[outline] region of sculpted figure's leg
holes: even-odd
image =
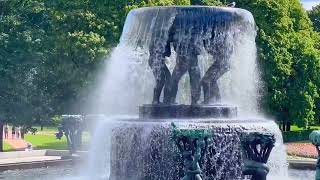
[[[200,82],[201,76],[200,71],[200,67],[199,69],[197,57],[196,55],[192,60],[191,58],[190,66],[188,71],[189,71],[190,82],[191,90],[191,103],[192,105],[197,104],[200,98],[201,91]]]
[[[178,89],[178,84],[182,76],[187,72],[188,68],[188,62],[185,58],[187,57],[177,56],[176,63],[176,65],[174,69],[171,78],[170,88],[171,86],[170,93],[170,102],[168,103],[175,103],[175,101]]]
[[[223,65],[222,61],[217,60],[214,63],[208,70],[205,74],[202,80],[201,79],[201,84],[203,88],[204,98],[204,104],[208,104],[211,100],[215,99],[215,101],[219,101],[221,97],[220,96],[219,88],[218,87],[217,80],[225,73],[230,69],[229,66],[230,65]]]
[[[170,85],[171,77],[171,73],[167,66],[165,64],[162,70],[163,73],[165,78],[164,81],[165,81],[164,88],[164,94],[163,98],[164,98],[163,102],[167,104],[168,104],[169,101],[167,100],[170,99],[171,92],[170,91]]]
[[[198,180],[202,180],[202,179],[200,175],[196,175],[195,179]]]
[[[160,96],[163,89],[164,89],[164,98],[168,97],[170,93],[169,85],[171,76],[171,74],[168,68],[165,63],[165,56],[169,57],[171,54],[170,41],[168,40],[163,50],[163,47],[162,49],[163,43],[161,39],[155,39],[153,43],[151,44],[150,49],[150,55],[149,60],[148,62],[151,69],[155,78],[155,84],[152,103],[155,104],[159,104],[160,102]]]
[[[149,66],[151,67],[153,74],[155,78],[156,83],[154,88],[153,99],[152,103],[155,104],[159,104],[160,102],[160,96],[163,88],[167,80],[168,82],[170,78],[170,72],[165,63],[164,62],[164,57],[162,57],[150,56],[149,61]]]

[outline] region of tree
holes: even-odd
[[[259,62],[262,69],[262,78],[265,83],[265,95],[263,99],[263,104],[268,114],[274,116],[278,121],[282,122],[282,131],[290,130],[290,126],[293,122],[302,128],[315,123],[315,114],[319,111],[318,90],[320,86],[318,78],[319,66],[319,52],[314,48],[319,46],[315,40],[316,35],[313,31],[311,22],[302,6],[298,0],[277,0],[273,1],[265,0],[237,0],[235,6],[249,10],[254,16],[258,29],[257,43],[259,56]],[[205,1],[192,1],[198,4],[206,4]],[[223,4],[231,3],[233,0],[227,1],[219,1]]]
[[[202,5],[217,6],[221,6],[223,5],[223,1],[215,0],[191,0],[191,4],[194,5]]]
[[[118,43],[127,13],[132,9],[145,6],[182,5],[223,5],[231,2],[231,0],[131,0],[104,1],[96,0],[76,0],[72,1],[62,0],[53,1],[45,0],[18,0],[14,1],[0,1],[0,120],[22,126],[27,130],[35,123],[42,125],[48,122],[54,115],[82,113],[80,109],[74,105],[86,102],[86,96],[82,94],[83,89],[91,85],[104,56]],[[316,117],[320,118],[319,81],[319,58],[320,36],[312,30],[311,18],[316,31],[319,18],[319,5],[307,14],[298,0],[236,0],[238,7],[247,9],[253,13],[258,29],[257,43],[260,63],[263,71],[263,79],[266,85],[265,97],[263,102],[268,112],[281,122],[284,130],[289,129],[291,122],[303,127],[316,123]]]
[[[310,18],[313,24],[314,30],[318,32],[320,32],[320,4],[316,5],[316,6],[311,9],[313,10],[308,11],[309,18]]]
[[[52,116],[56,114],[73,113],[79,113],[79,109],[73,106],[80,101],[86,101],[80,92],[91,83],[97,68],[101,64],[103,56],[107,55],[111,48],[115,46],[119,39],[126,15],[131,8],[150,5],[160,5],[189,4],[185,0],[147,1],[103,1],[95,0],[91,1],[81,0],[72,1],[60,0],[56,1],[38,0],[19,0],[17,1],[1,1],[0,45],[5,48],[0,49],[0,73],[1,77],[0,104],[0,115],[9,122],[28,126],[35,123],[42,124]]]

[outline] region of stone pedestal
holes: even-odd
[[[177,105],[155,104],[157,105],[149,104],[145,104],[147,105],[140,106],[139,109],[139,114],[141,119],[151,118],[153,119],[176,118],[233,118],[237,116],[237,108],[236,106],[224,105],[218,105],[220,104],[214,105]]]
[[[188,118],[184,119],[173,119],[169,121],[163,121],[156,119],[139,119],[130,118],[126,119],[119,119],[112,131],[111,144],[111,173],[110,180],[125,180],[129,179],[138,180],[177,180],[181,179],[187,175],[185,167],[185,159],[191,157],[181,153],[173,136],[177,134],[171,124],[172,122],[177,126],[178,130],[182,130],[184,136],[194,135],[195,139],[199,139],[198,134],[205,132],[204,140],[207,141],[207,147],[202,149],[201,157],[198,163],[201,169],[201,178],[204,180],[216,179],[214,180],[242,180],[246,179],[243,175],[243,164],[244,160],[241,154],[241,144],[240,137],[243,132],[252,131],[272,132],[273,128],[278,127],[269,121],[245,120],[238,119],[238,121],[222,119],[208,119],[208,118],[193,120]],[[196,144],[195,140],[192,145]],[[194,150],[193,155],[196,154]]]
[[[309,138],[312,143],[315,147],[318,153],[318,155],[316,167],[316,175],[315,180],[320,180],[320,132],[318,129],[317,131],[313,131],[310,135]]]
[[[242,150],[244,155],[244,165],[243,174],[246,175],[252,175],[251,180],[265,180],[267,179],[267,175],[269,172],[269,168],[266,164],[269,158],[271,152],[274,146],[276,140],[273,134],[264,132],[243,132],[240,138],[242,146]]]

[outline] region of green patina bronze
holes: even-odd
[[[244,167],[243,174],[246,175],[252,175],[251,180],[266,180],[266,177],[269,172],[269,168],[266,164],[273,148],[275,143],[275,139],[274,135],[269,133],[251,132],[246,132],[241,135],[242,153],[243,151],[244,159]]]
[[[56,137],[57,139],[61,139],[63,135],[65,135],[67,140],[69,150],[71,154],[75,153],[81,146],[82,144],[81,135],[82,137],[82,132],[84,127],[83,122],[83,116],[79,115],[62,115],[62,118],[61,123],[58,128],[58,133],[56,133]]]
[[[184,163],[184,167],[185,175],[181,180],[202,180],[201,173],[202,173],[201,168],[201,162],[204,155],[207,149],[208,145],[208,139],[210,136],[209,130],[205,129],[197,129],[179,128],[173,123],[172,122],[173,131],[172,138],[177,146],[179,150],[182,155]]]
[[[316,174],[315,178],[316,180],[320,180],[320,132],[319,130],[317,131],[313,131],[309,136],[309,138],[312,143],[316,148],[318,153],[318,157],[316,167]]]

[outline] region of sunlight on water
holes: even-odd
[[[245,10],[234,8],[209,8],[199,7],[195,12],[190,8],[158,8],[143,8],[131,11],[127,18],[119,45],[115,48],[107,61],[105,69],[99,76],[96,88],[92,90],[90,103],[84,107],[90,113],[106,114],[107,118],[98,124],[96,130],[91,147],[89,159],[85,175],[98,178],[107,178],[110,174],[111,159],[117,154],[126,162],[130,163],[131,153],[136,153],[139,149],[139,144],[131,144],[138,149],[134,150],[129,146],[134,140],[139,139],[138,135],[145,135],[141,141],[149,138],[153,132],[158,130],[146,125],[139,129],[137,137],[133,137],[132,127],[142,125],[137,124],[129,125],[128,129],[116,131],[112,129],[112,115],[130,115],[137,116],[139,105],[150,103],[152,99],[153,88],[155,79],[148,64],[149,55],[149,49],[153,42],[157,42],[156,50],[163,54],[169,35],[170,28],[175,20],[181,18],[180,26],[177,31],[178,36],[174,37],[177,43],[171,47],[171,56],[166,58],[166,64],[171,72],[176,64],[175,59],[178,49],[180,53],[188,53],[189,49],[184,44],[193,43],[201,53],[198,57],[202,77],[209,67],[217,60],[224,59],[230,62],[230,71],[223,75],[218,82],[221,95],[221,104],[231,104],[239,107],[239,119],[257,121],[257,125],[251,125],[258,130],[272,132],[276,137],[277,141],[269,160],[270,172],[269,176],[284,179],[288,176],[285,148],[282,141],[282,136],[277,124],[270,120],[262,126],[257,119],[260,113],[258,102],[261,97],[260,91],[262,87],[258,71],[255,40],[256,34],[256,27],[251,13]],[[180,82],[177,99],[178,103],[190,104],[190,91],[189,78],[186,74]],[[208,23],[202,29],[190,24],[195,19],[201,23]],[[116,139],[124,143],[113,142],[115,134],[123,132]],[[239,164],[234,172],[240,173],[241,165]],[[225,175],[223,171],[226,166],[222,166],[221,173],[216,176]],[[199,29],[197,34],[190,34],[195,28]],[[171,148],[167,148],[163,153],[169,152]],[[239,136],[234,132],[235,140]],[[113,148],[119,148],[114,153]],[[126,170],[121,165],[119,169]],[[234,162],[240,161],[235,157]],[[225,136],[223,130],[220,135]],[[131,173],[124,172],[124,176]],[[165,128],[160,132],[165,133]],[[144,146],[148,147],[149,141]],[[137,118],[131,117],[133,121]]]

